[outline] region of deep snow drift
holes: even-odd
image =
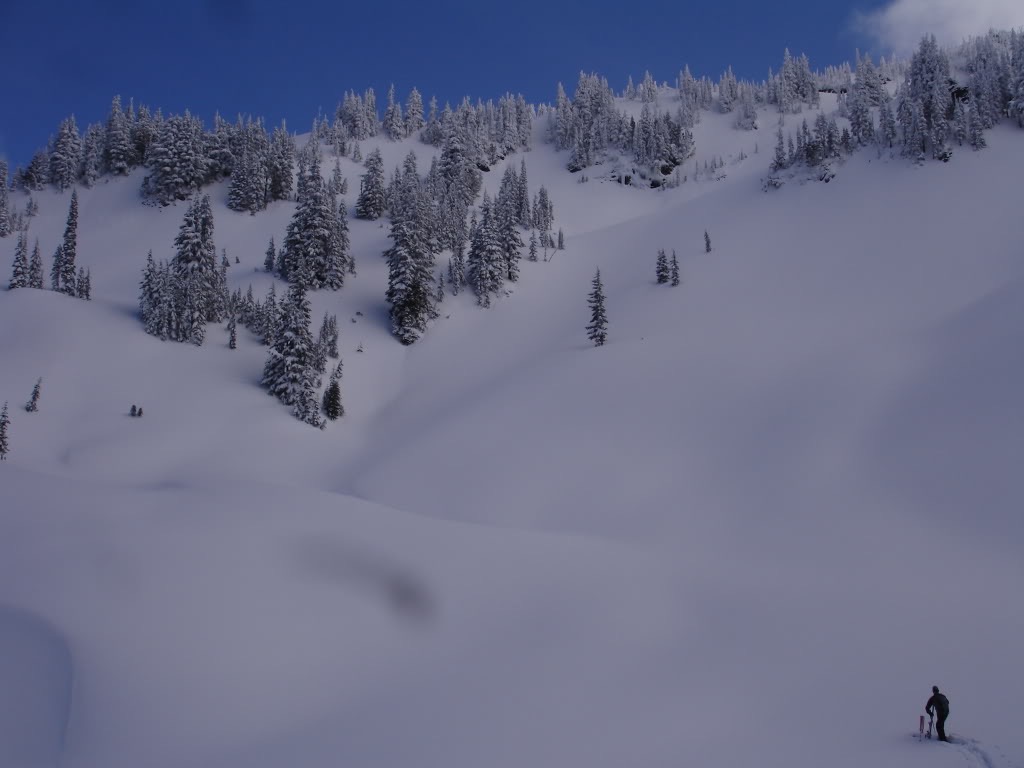
[[[1004,125],[990,133],[988,150],[918,167],[865,149],[839,168],[835,179],[761,191],[774,140],[771,131],[735,132],[726,116],[706,115],[695,131],[699,159],[723,156],[726,177],[656,192],[603,183],[598,168],[584,185],[539,138],[526,158],[531,188],[548,187],[568,245],[548,262],[523,263],[521,282],[489,311],[450,295],[424,339],[407,349],[389,335],[385,301],[387,224],[350,220],[358,273],[340,292],[314,295],[314,318],[335,311],[341,321],[345,418],[322,432],[302,424],[257,386],[267,350],[245,331],[235,352],[213,326],[202,349],[145,336],[135,312],[145,253],[168,257],[185,206],[140,206],[137,175],[81,191],[78,261],[92,269],[93,302],[25,289],[0,293],[0,400],[10,400],[12,454],[0,468],[0,762],[30,766],[532,766],[895,766],[1024,765],[1017,701],[1022,685],[1024,483],[1018,465],[1024,453],[1024,220],[1018,215],[1024,132]],[[278,203],[256,217],[228,211],[223,186],[214,188],[217,246],[229,252],[231,285],[266,292],[263,253],[271,235],[280,242],[293,205]],[[976,741],[948,747],[909,738],[933,683],[951,697],[950,731]],[[586,295],[596,266],[605,280],[611,331],[607,347],[588,345]],[[46,192],[30,233],[50,255],[62,232],[69,196]],[[675,249],[683,265],[680,288],[654,285],[656,249]],[[424,170],[433,150],[411,141],[380,144],[388,171],[413,147]],[[20,409],[41,375],[40,412]],[[14,241],[0,240],[0,264],[11,264]],[[361,169],[341,159],[352,190]],[[126,416],[133,402],[146,408],[143,420]],[[503,167],[484,179],[493,192]]]

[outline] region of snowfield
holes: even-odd
[[[311,293],[315,330],[325,310],[340,320],[345,418],[316,431],[258,387],[267,348],[241,327],[237,351],[213,325],[202,348],[147,337],[136,314],[145,254],[169,257],[186,204],[159,208],[139,204],[140,173],[81,190],[77,262],[92,269],[92,302],[29,289],[0,292],[0,401],[10,401],[11,455],[0,467],[0,765],[22,768],[369,766],[376,768],[850,767],[1024,767],[1019,707],[1024,629],[1024,249],[1019,187],[1024,171],[1024,131],[1004,124],[988,134],[989,148],[918,166],[865,149],[836,168],[836,178],[763,192],[778,115],[763,111],[759,131],[734,131],[730,116],[705,113],[695,132],[698,162],[722,156],[724,178],[651,191],[605,181],[598,165],[581,184],[537,131],[533,150],[525,154],[531,191],[547,186],[568,246],[546,262],[522,262],[522,280],[489,311],[450,294],[423,340],[404,348],[391,336],[385,300],[387,223],[349,219],[358,273],[341,291]],[[295,204],[277,203],[256,216],[228,211],[222,184],[212,188],[218,249],[227,248],[230,284],[263,296],[273,279],[261,269],[268,238],[280,243]],[[911,739],[933,683],[950,696],[953,746]],[[70,194],[43,192],[30,230],[48,261],[63,231]],[[586,341],[587,291],[598,266],[608,295],[609,344],[597,349]],[[386,174],[413,148],[424,173],[435,149],[380,139],[360,145],[383,150]],[[675,250],[682,265],[682,286],[654,285],[657,249]],[[362,168],[342,157],[352,205]],[[44,378],[38,414],[22,410],[38,377]],[[12,263],[15,237],[0,240],[0,265]],[[494,193],[504,164],[484,176]]]

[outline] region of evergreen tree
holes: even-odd
[[[597,346],[601,346],[606,342],[608,321],[605,306],[605,297],[599,269],[598,269],[592,282],[592,289],[588,301],[591,311],[591,323],[587,326],[588,338]]]
[[[229,340],[228,344],[229,348],[233,350],[237,348],[237,336],[236,319],[233,314],[229,319],[227,328],[229,335]]]
[[[893,148],[897,135],[897,125],[890,98],[884,93],[882,102],[879,108],[879,121],[878,134],[876,138],[879,145],[890,149]]]
[[[557,240],[557,250],[564,250],[565,246],[564,233],[561,227],[558,231]]]
[[[774,157],[771,166],[772,172],[777,172],[788,167],[787,159],[782,128],[780,124],[777,133],[777,140]]]
[[[338,347],[339,335],[339,331],[337,321],[337,316],[332,314],[328,319],[328,327],[326,335],[326,353],[329,358],[338,359],[340,355]]]
[[[259,332],[263,339],[264,344],[273,345],[277,340],[280,328],[281,312],[277,302],[275,284],[271,283],[267,296],[262,308],[262,314]]]
[[[436,316],[433,301],[433,277],[434,255],[431,248],[429,234],[429,202],[421,189],[414,165],[408,163],[400,181],[393,212],[390,236],[394,244],[384,253],[389,265],[389,277],[386,298],[391,306],[390,313],[393,331],[400,342],[407,345],[415,342],[426,329],[427,322]]]
[[[405,124],[405,136],[413,136],[424,127],[423,104],[422,96],[414,86],[409,95],[407,102]]]
[[[287,130],[286,125],[283,121],[280,127],[274,129],[271,140],[268,163],[269,183],[269,199],[274,200],[286,200],[290,198],[293,188],[293,179],[295,160],[295,140]]]
[[[378,219],[384,213],[386,206],[384,183],[383,161],[379,150],[375,149],[368,157],[365,164],[367,171],[361,178],[360,191],[356,204],[355,213],[358,218],[373,220]]]
[[[38,402],[40,397],[42,378],[39,378],[36,383],[31,394],[30,399],[25,406],[25,410],[28,412],[38,412]]]
[[[178,200],[185,200],[202,186],[208,177],[209,163],[206,153],[206,137],[201,121],[186,111],[183,116],[173,115],[162,123],[149,149],[148,162],[151,172],[144,182],[144,191],[162,205]]]
[[[306,273],[311,281],[307,288],[326,288],[336,290],[344,285],[344,275],[350,259],[347,225],[335,210],[320,173],[318,163],[313,163],[299,196],[298,204],[288,227],[284,243],[285,258],[282,276],[291,281],[295,276],[295,265],[301,260],[306,264]]]
[[[265,256],[264,267],[265,271],[269,273],[273,272],[275,267],[276,250],[273,238],[271,236]]]
[[[1007,83],[1010,99],[1008,108],[1009,116],[1016,117],[1019,126],[1024,127],[1024,34],[1017,32],[1012,47],[1012,53],[1010,70],[1008,74]]]
[[[50,162],[49,153],[45,150],[39,150],[33,156],[28,165],[17,180],[21,187],[28,191],[41,191],[49,181],[50,169]]]
[[[68,217],[62,243],[58,249],[54,261],[54,271],[55,285],[54,289],[74,297],[77,291],[77,276],[76,267],[77,245],[78,203],[77,191],[74,191],[71,198]]]
[[[325,313],[323,317],[316,342],[314,346],[313,365],[313,369],[318,374],[325,373],[330,343],[331,321],[329,314]]]
[[[949,89],[950,73],[949,60],[939,47],[934,36],[926,36],[922,40],[917,52],[912,57],[905,82],[900,91],[899,122],[903,125],[905,153],[913,157],[919,157],[929,150],[934,158],[939,158],[944,153],[948,129],[948,115],[952,107],[952,97]]]
[[[656,284],[663,284],[668,282],[670,276],[669,271],[669,267],[666,253],[664,249],[659,249],[657,253],[656,266]]]
[[[84,141],[81,174],[82,183],[88,188],[93,187],[102,173],[103,163],[104,128],[98,124],[90,124],[87,129]]]
[[[975,150],[979,150],[985,148],[987,144],[984,134],[985,121],[981,113],[981,109],[978,100],[972,98],[968,112],[968,141]]]
[[[136,155],[129,122],[122,109],[120,96],[115,96],[112,103],[106,125],[103,152],[104,167],[113,175],[126,175],[139,161]]]
[[[710,253],[712,249],[710,236],[706,230],[704,234],[705,246],[705,252]]]
[[[204,195],[194,200],[187,210],[175,241],[176,251],[172,266],[182,290],[182,307],[185,313],[178,316],[184,337],[178,340],[191,340],[196,343],[202,327],[207,322],[220,322],[224,319],[223,288],[217,269],[213,214],[209,196]]]
[[[9,436],[8,434],[10,421],[8,415],[8,405],[6,401],[0,413],[0,460],[6,460],[8,454],[10,450],[9,443]]]
[[[310,330],[310,306],[306,293],[309,278],[303,275],[306,269],[304,262],[300,260],[295,267],[296,276],[289,284],[288,294],[283,302],[279,330],[272,346],[264,369],[263,382],[269,393],[286,405],[291,406],[297,418],[311,424],[319,424],[319,404],[315,396],[314,345]]]
[[[670,272],[671,286],[675,287],[679,286],[681,281],[680,272],[680,267],[675,250],[673,248]]]
[[[213,133],[206,136],[207,177],[209,182],[218,181],[226,177],[233,176],[237,168],[238,158],[235,153],[245,145],[246,139],[243,132],[235,129],[217,113],[215,113]]]
[[[78,178],[82,163],[82,141],[73,115],[61,122],[50,156],[50,181],[62,192],[73,185]]]
[[[528,257],[530,261],[535,262],[538,260],[537,255],[537,239],[536,230],[531,229],[528,252]]]
[[[85,268],[80,266],[79,269],[75,285],[75,296],[80,299],[86,300],[88,298],[87,294],[88,286]]]
[[[505,264],[505,279],[515,283],[518,279],[520,254],[523,244],[518,228],[517,218],[518,202],[518,180],[514,171],[510,166],[506,170],[493,210],[497,227],[497,233]]]
[[[27,250],[27,237],[24,232],[19,234],[15,250],[15,255],[12,272],[12,277],[9,286],[10,290],[27,287],[29,286],[29,266]]]
[[[332,380],[325,391],[323,401],[323,409],[326,417],[332,421],[336,420],[344,415],[344,409],[341,400],[340,385],[338,381]]]
[[[8,190],[8,166],[6,161],[0,158],[0,238],[8,236],[12,230],[11,225],[10,208]]]
[[[955,103],[953,120],[951,124],[951,132],[952,138],[956,141],[958,146],[962,146],[965,140],[968,140],[969,136],[970,121],[968,109],[964,100],[958,99]]]
[[[393,83],[389,88],[387,96],[387,104],[383,124],[385,134],[391,141],[397,141],[405,137],[405,122],[402,116],[402,112],[400,104],[395,99],[394,88]]]
[[[29,263],[28,287],[39,289],[44,289],[44,266],[39,243],[37,238]]]
[[[483,307],[489,307],[492,295],[496,295],[502,289],[503,277],[507,270],[503,251],[495,224],[491,201],[486,192],[481,207],[481,218],[473,234],[466,265],[467,281],[477,295],[477,303]]]

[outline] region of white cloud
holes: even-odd
[[[1000,29],[1024,27],[1024,0],[893,0],[889,5],[876,11],[858,16],[855,23],[858,30],[872,36],[882,50],[903,53],[914,51],[924,34],[934,34],[941,43],[958,43],[968,36],[983,34],[993,28]]]

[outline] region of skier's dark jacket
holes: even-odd
[[[926,705],[926,712],[931,713],[933,708],[941,718],[948,717],[949,711],[949,703],[947,697],[941,693],[934,693],[929,699]]]

